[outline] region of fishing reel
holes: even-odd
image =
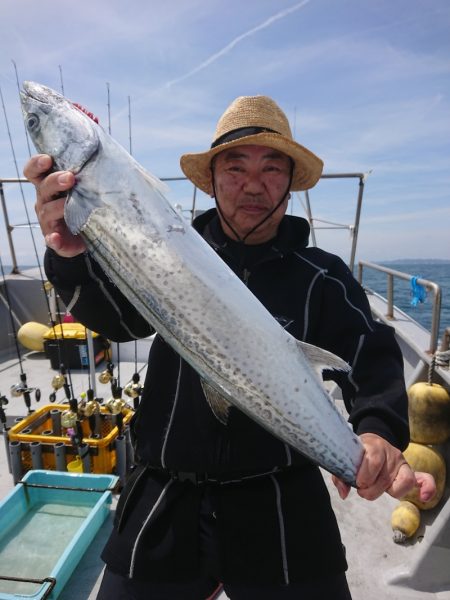
[[[140,377],[138,373],[134,373],[132,377],[132,381],[127,384],[124,388],[124,394],[133,399],[133,404],[135,411],[138,407],[141,394],[142,396],[143,387],[140,382]]]
[[[66,383],[66,379],[64,375],[60,374],[58,374],[52,378],[51,385],[54,391],[49,395],[49,401],[53,403],[54,402],[56,401],[56,393],[59,389],[63,388]]]
[[[4,410],[4,406],[8,405],[9,402],[5,395],[0,395],[0,421],[3,425],[4,431],[8,429],[6,425],[7,419],[6,420],[6,415]]]
[[[24,396],[25,398],[30,395],[34,390],[35,394],[35,401],[39,403],[41,396],[41,392],[39,388],[28,387],[26,383],[19,383],[11,385],[10,392],[12,397],[19,397]]]
[[[79,422],[79,416],[80,418],[78,407],[78,402],[75,398],[69,399],[69,408],[61,413],[61,425],[66,429],[71,430],[75,428]]]
[[[98,399],[94,397],[94,393],[92,389],[89,389],[86,394],[82,393],[82,401],[79,406],[79,410],[83,416],[88,417],[95,415],[100,413],[100,403]]]
[[[114,367],[113,363],[109,362],[108,364],[107,362],[107,368],[103,371],[100,374],[98,378],[99,382],[103,384],[106,384],[111,382],[114,376],[113,371]]]
[[[105,405],[108,411],[113,415],[117,415],[122,413],[123,411],[127,406],[127,405],[126,401],[122,398],[116,398],[112,397],[105,402]]]
[[[61,424],[63,428],[68,429],[75,429],[78,419],[78,415],[77,411],[73,411],[72,409],[68,409],[68,410],[62,412],[61,417]]]
[[[82,402],[79,404],[78,409],[79,412],[83,417],[88,419],[89,425],[91,432],[91,436],[95,436],[96,434],[100,434],[101,428],[98,420],[101,413],[100,403],[99,399],[94,397],[94,392],[92,389],[88,389],[87,392],[82,394]]]
[[[60,389],[64,388],[65,396],[66,394],[66,399],[70,401],[71,396],[71,392],[70,387],[67,381],[65,365],[61,364],[60,367],[60,373],[56,375],[52,378],[51,384],[54,391],[49,395],[49,401],[53,403],[56,401],[56,392]]]

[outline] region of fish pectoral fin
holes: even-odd
[[[99,201],[96,203],[93,193],[89,198],[85,197],[81,189],[73,188],[67,196],[64,208],[64,215],[66,223],[70,223],[70,229],[73,235],[77,235],[87,222],[93,209],[93,205],[101,205]]]
[[[229,410],[232,406],[230,402],[227,400],[208,383],[205,380],[201,379],[201,385],[207,401],[214,415],[223,425],[227,425]]]
[[[302,353],[305,355],[308,361],[317,373],[322,377],[322,372],[325,370],[337,370],[347,372],[351,371],[351,367],[348,363],[338,356],[328,351],[316,346],[297,340],[297,344]]]

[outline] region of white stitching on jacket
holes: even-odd
[[[285,529],[282,509],[281,502],[281,492],[279,484],[274,475],[270,475],[271,479],[273,482],[275,488],[276,496],[277,512],[279,525],[280,535],[280,548],[281,552],[282,562],[284,581],[287,586],[289,583],[289,575],[287,559],[287,553],[285,537]]]
[[[360,336],[358,344],[352,364],[352,368],[349,374],[348,375],[348,380],[354,387],[357,393],[359,390],[359,386],[356,382],[353,377],[353,372],[358,360],[360,352],[364,344],[365,339],[365,335],[364,334]]]
[[[130,564],[129,577],[132,578],[134,574],[136,555],[137,549],[139,545],[140,540],[153,515],[157,509],[161,502],[168,488],[173,482],[173,480],[169,480],[166,484],[157,500],[149,514],[143,524],[137,536],[133,547],[131,559]]]
[[[166,468],[165,459],[165,453],[169,434],[173,421],[177,403],[179,397],[181,377],[182,367],[183,362],[181,356],[179,359],[179,369],[176,388],[175,397],[170,418],[169,423],[167,427],[161,453],[161,463],[163,468]]]
[[[75,289],[74,293],[69,303],[66,307],[67,314],[68,313],[70,313],[77,302],[80,296],[81,292],[81,285],[77,285]]]

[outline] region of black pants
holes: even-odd
[[[155,583],[131,580],[119,575],[117,575],[106,569],[97,600],[205,600],[211,596],[217,588],[218,583],[211,579],[206,578],[183,584],[165,583]],[[352,600],[344,573],[343,574],[336,577],[329,579],[291,584],[287,586],[265,585],[250,585],[224,584],[224,590],[227,596],[232,600]]]
[[[133,580],[114,573],[107,568],[96,600],[206,600],[213,595],[219,584],[219,552],[215,530],[215,519],[210,496],[206,490],[201,503],[200,520],[200,560],[202,567],[202,575],[197,579],[187,583],[157,583],[146,581]],[[345,574],[340,575],[329,578],[285,585],[252,584],[248,585],[238,584],[224,584],[223,588],[227,596],[233,600],[352,600]]]

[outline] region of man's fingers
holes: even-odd
[[[397,474],[390,487],[386,490],[388,494],[395,498],[399,499],[406,495],[416,484],[416,478],[414,473],[406,461],[401,464],[399,470],[398,468]]]
[[[26,178],[32,183],[36,185],[48,174],[52,167],[53,162],[50,156],[43,154],[38,154],[40,155],[35,155],[29,159],[24,168],[23,173]]]
[[[346,499],[349,494],[351,489],[350,485],[349,485],[334,475],[333,474],[332,479],[332,480],[337,489],[338,492],[341,499]]]
[[[67,192],[75,185],[75,176],[70,172],[63,171],[54,173],[48,175],[36,186],[38,191],[38,203],[46,203],[62,197],[65,197]]]
[[[436,483],[434,478],[431,474],[423,472],[415,472],[415,485],[419,488],[418,492],[420,502],[427,502],[432,500],[436,493]]]

